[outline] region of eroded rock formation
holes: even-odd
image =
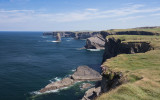
[[[55,32],[46,32],[42,34],[45,35],[53,35],[51,36],[56,37],[57,33],[59,33],[61,37],[71,37],[77,39],[86,39],[100,33],[99,31],[95,31],[91,32],[87,31],[89,32],[85,31],[87,32],[74,31],[76,32],[70,31],[59,31]]]
[[[103,57],[103,62],[108,59],[112,57],[114,57],[118,55],[119,54],[124,53],[128,54],[137,53],[143,53],[148,51],[152,49],[153,49],[149,42],[123,42],[119,39],[111,38],[107,38],[105,41],[105,49]],[[126,76],[122,75],[124,74],[120,72],[114,72],[106,66],[101,65],[102,71],[102,79],[99,85],[92,88],[87,91],[82,99],[83,100],[92,100],[94,99],[101,94],[107,92],[128,81]]]
[[[76,71],[71,77],[65,78],[59,81],[52,83],[49,84],[40,90],[39,92],[43,93],[49,91],[59,89],[64,87],[69,86],[73,84],[78,81],[94,81],[101,80],[102,77],[101,77],[100,73],[99,73],[96,71],[87,66],[79,66]]]
[[[79,67],[78,67],[76,71],[71,77],[73,80],[79,80],[77,81],[82,80],[100,80],[101,79],[101,75],[99,74],[100,73],[92,69],[87,66],[81,66]]]
[[[86,42],[85,48],[88,49],[104,49],[105,45],[105,39],[108,34],[109,36],[109,33],[107,32],[103,32],[102,30],[102,32],[94,36],[87,39]]]
[[[60,43],[61,39],[60,33],[57,33],[56,37],[56,41],[59,41]]]
[[[110,59],[109,58],[117,56],[119,54],[124,53],[128,54],[137,53],[143,53],[148,51],[152,49],[153,49],[150,44],[151,43],[145,42],[129,42],[121,43],[123,42],[119,39],[111,38],[107,38],[109,39],[106,39],[105,47],[105,51],[103,57],[103,63],[106,59]]]

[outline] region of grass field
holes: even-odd
[[[156,33],[160,34],[160,27],[156,28],[152,28],[144,29],[115,29],[107,30],[107,32],[114,34],[115,32],[119,32],[130,31],[144,31],[149,32]]]
[[[129,35],[114,35],[106,37],[109,38],[113,37],[117,39],[121,39],[123,41],[122,42],[141,41],[145,41],[150,43],[153,48],[154,46],[154,50],[149,51],[145,53],[127,54],[121,54],[117,56],[107,60],[107,61],[103,63],[103,65],[109,67],[109,69],[110,69],[115,72],[122,72],[128,78],[129,82],[120,86],[115,89],[114,89],[107,93],[102,94],[101,96],[96,99],[97,100],[160,100],[160,36],[147,36],[133,35],[135,36]]]

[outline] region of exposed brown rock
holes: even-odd
[[[105,45],[105,39],[108,34],[109,36],[109,33],[107,32],[103,32],[102,30],[102,32],[94,36],[87,39],[86,42],[85,48],[88,49],[104,49]]]
[[[79,66],[76,71],[71,77],[72,79],[77,80],[101,80],[101,76],[100,73],[99,73],[96,71],[92,69],[87,66]]]
[[[71,79],[69,78],[64,78],[63,80],[59,81],[49,84],[44,88],[40,90],[40,92],[44,92],[57,89],[67,86],[71,85],[75,82]]]
[[[150,44],[151,43],[145,42],[131,42],[121,43],[123,42],[119,39],[111,38],[107,38],[105,44],[105,50],[103,56],[103,60],[102,62],[106,61],[105,60],[110,58],[113,57],[117,56],[119,54],[123,53],[127,54],[136,53],[143,53],[148,51],[152,49],[153,49]]]
[[[91,87],[93,85],[89,83],[84,83],[81,85],[81,89],[86,89]]]
[[[39,92],[43,93],[49,91],[59,89],[64,87],[69,86],[73,84],[78,81],[90,81],[88,80],[92,81],[101,80],[101,76],[100,73],[99,73],[96,71],[92,69],[87,66],[79,66],[76,71],[71,77],[65,78],[63,80],[48,84],[46,87],[42,88]],[[82,87],[85,88],[86,88],[90,86],[91,85],[87,84]]]
[[[96,97],[100,95],[101,91],[101,87],[96,87],[98,88],[93,87],[95,88],[92,88],[86,91],[84,97],[83,96],[82,100],[92,100]]]

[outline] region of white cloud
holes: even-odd
[[[28,13],[26,12],[30,13],[34,13],[34,10],[8,10],[0,9],[0,13],[19,13],[17,12],[21,13],[19,12],[26,13],[24,12]]]
[[[160,13],[154,13],[156,14],[152,14],[151,16],[160,16]]]
[[[91,8],[88,8],[84,10],[91,11],[98,11],[98,9]]]
[[[116,19],[119,21],[126,21],[135,19],[140,18],[146,17],[144,16],[132,16],[130,17],[125,17]]]
[[[46,23],[63,22],[67,22],[80,21],[96,19],[107,18],[105,19],[113,18],[119,20],[130,20],[138,18],[144,17],[143,14],[152,15],[150,14],[156,13],[160,13],[160,7],[150,8],[151,9],[147,8],[147,9],[143,6],[145,5],[137,4],[133,5],[131,4],[127,4],[130,6],[126,6],[122,8],[121,8],[106,10],[101,10],[92,8],[88,8],[81,11],[75,11],[67,13],[44,13],[44,11],[40,12],[41,11],[29,10],[8,10],[0,9],[0,24],[18,23],[39,23]]]

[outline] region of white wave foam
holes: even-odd
[[[75,70],[77,69],[74,69],[70,71],[74,72],[77,71]]]
[[[57,90],[53,90],[47,91],[42,93],[38,91],[31,92],[30,94],[35,95],[39,95],[47,93],[52,93],[59,92],[59,89],[55,89]]]
[[[54,77],[55,81],[59,81],[63,78],[55,77],[55,79]]]
[[[69,88],[70,86],[66,87],[64,87],[54,90],[47,91],[43,93],[40,94],[48,93],[52,93],[59,92],[61,90]],[[39,93],[38,91],[37,93]]]
[[[31,92],[30,94],[35,95],[39,95],[47,93],[55,93],[60,91],[61,90],[69,88],[70,86],[69,87],[65,87],[53,90],[47,91],[42,93],[38,91]]]
[[[88,49],[86,50],[93,51],[100,51],[102,49]]]
[[[40,94],[48,93],[52,93],[59,92],[60,89],[55,89],[57,90],[53,90],[47,91],[43,93]]]
[[[61,42],[59,41],[50,41],[53,42]]]
[[[49,80],[51,83],[62,80],[63,79],[59,77],[55,77],[54,79]]]

